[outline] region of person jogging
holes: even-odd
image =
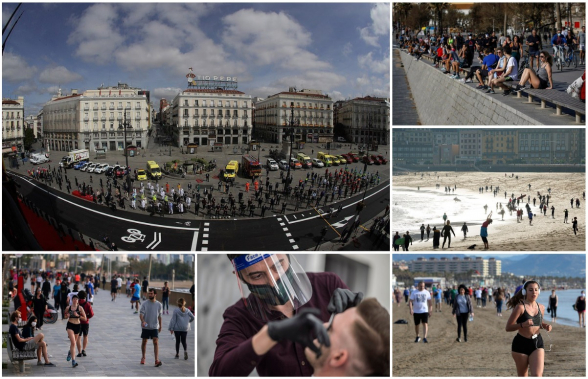
[[[68,319],[66,329],[70,343],[70,348],[68,352],[67,361],[72,360],[72,368],[79,365],[73,357],[75,357],[75,351],[77,343],[81,330],[80,321],[86,320],[86,316],[83,308],[79,305],[78,300],[78,294],[72,296],[72,305],[66,307],[65,312],[66,319]]]
[[[93,309],[89,301],[86,300],[87,293],[83,290],[78,293],[79,298],[79,303],[82,307],[86,315],[86,320],[80,320],[80,336],[77,340],[77,347],[78,353],[77,357],[87,356],[86,351],[87,345],[89,341],[89,321],[94,315]]]
[[[186,302],[183,298],[179,298],[177,302],[178,308],[174,310],[172,317],[169,323],[168,329],[171,334],[175,334],[176,348],[176,352],[175,359],[179,359],[179,347],[181,342],[184,349],[184,359],[188,360],[187,346],[186,339],[188,331],[190,328],[189,323],[193,322],[195,316],[186,307]]]

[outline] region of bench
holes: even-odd
[[[586,105],[578,99],[572,97],[565,92],[556,90],[550,90],[527,88],[517,93],[517,98],[521,98],[521,92],[525,92],[528,96],[528,103],[532,103],[535,97],[540,100],[542,109],[548,108],[546,106],[547,102],[554,104],[556,109],[556,115],[562,115],[562,108],[569,109],[575,112],[576,123],[581,123],[581,116],[586,114]],[[514,89],[518,83],[518,82],[508,84],[506,85]]]
[[[24,366],[24,360],[37,360],[37,349],[31,350],[21,351],[15,348],[13,344],[12,339],[9,334],[6,337],[7,354],[11,362],[14,363],[16,360],[19,364],[19,371],[23,374],[25,369]]]

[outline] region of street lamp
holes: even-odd
[[[288,162],[288,167],[286,181],[286,188],[285,186],[286,191],[289,189],[290,185],[290,172],[292,153],[293,148],[294,130],[294,126],[298,124],[299,126],[299,120],[294,121],[294,102],[291,102],[291,114],[289,122],[289,126],[287,134],[288,135],[290,136],[290,153]]]
[[[364,163],[364,174],[366,182],[366,186],[365,187],[363,196],[362,201],[363,202],[365,198],[368,186],[367,177],[367,173],[369,157],[370,134],[370,133],[372,129],[372,124],[373,116],[372,114],[368,114],[368,121],[367,136],[366,153]]]
[[[120,119],[119,121],[119,129],[123,128],[124,134],[124,151],[126,164],[127,176],[127,190],[130,194],[131,191],[130,172],[128,160],[127,141],[127,128],[132,128],[130,121],[127,120],[127,112],[128,108],[125,108],[124,113],[124,120],[121,126]]]

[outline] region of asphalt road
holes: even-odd
[[[67,194],[20,175],[12,175],[14,179],[20,187],[19,191],[46,213],[66,226],[78,231],[91,238],[100,241],[106,235],[122,250],[204,251],[209,250],[221,251],[226,250],[277,250],[282,251],[312,249],[319,241],[321,236],[320,231],[329,221],[340,234],[349,219],[354,216],[356,204],[362,198],[358,196],[343,201],[343,210],[337,215],[326,220],[313,209],[286,215],[278,215],[268,211],[266,219],[218,220],[190,220],[156,216],[110,209]],[[383,210],[390,201],[389,180],[368,190],[365,199],[366,207],[361,213],[361,219],[366,221],[374,217]],[[340,237],[330,226],[324,240],[331,240]],[[319,212],[325,213],[329,211],[328,207],[318,207]]]

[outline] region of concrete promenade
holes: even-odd
[[[134,314],[130,307],[129,299],[124,293],[115,303],[111,301],[110,290],[100,290],[94,300],[94,317],[90,319],[89,338],[86,357],[75,358],[79,366],[74,368],[66,359],[70,344],[65,328],[68,321],[60,319],[54,324],[43,324],[42,331],[48,344],[48,354],[53,355],[50,359],[57,367],[37,366],[37,360],[25,360],[25,371],[22,375],[18,370],[18,364],[11,364],[4,348],[2,354],[2,363],[8,362],[8,368],[2,370],[2,376],[68,377],[105,376],[130,376],[141,377],[158,376],[195,377],[195,320],[191,325],[187,338],[189,360],[183,360],[183,348],[180,343],[180,359],[175,359],[175,342],[167,329],[174,310],[177,306],[170,304],[169,314],[162,315],[163,324],[159,340],[159,358],[164,364],[160,367],[154,367],[154,354],[152,341],[148,341],[146,352],[146,361],[144,365],[140,365],[141,355],[141,330],[139,314]],[[8,331],[8,325],[2,325],[2,332]],[[161,302],[161,295],[158,291],[157,300]],[[14,310],[14,305],[11,301],[9,309]],[[53,304],[53,299],[48,300]]]

